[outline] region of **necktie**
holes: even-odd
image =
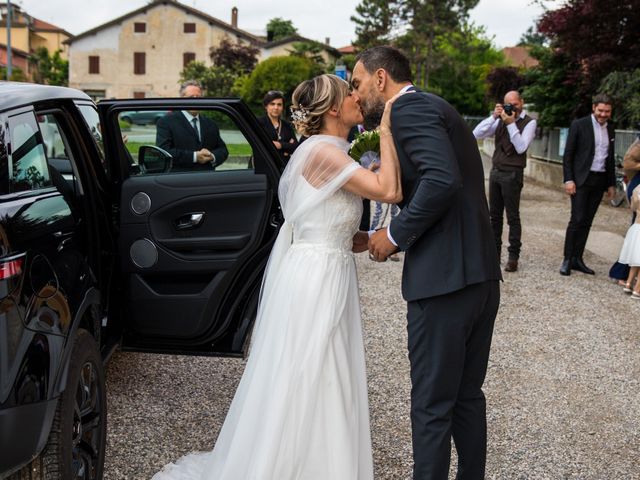
[[[198,125],[198,121],[197,117],[193,117],[191,122],[192,122],[193,127],[196,132],[199,142],[201,140]]]

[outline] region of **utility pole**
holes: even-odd
[[[11,0],[7,0],[7,14],[6,18],[7,40],[7,58],[6,79],[10,80],[12,73],[12,58],[11,35]]]

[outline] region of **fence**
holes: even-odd
[[[535,159],[551,163],[562,163],[562,158],[560,146],[562,136],[567,135],[561,130],[567,131],[567,129],[554,128],[550,129],[540,129],[535,138],[530,145],[528,151],[528,156]],[[615,130],[615,154],[621,159],[629,147],[637,137],[638,132],[629,130]],[[487,138],[482,141],[482,150],[488,155],[493,155],[494,147],[494,138]]]

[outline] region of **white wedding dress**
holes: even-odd
[[[358,287],[351,239],[357,230],[362,210],[362,201],[359,197],[340,188],[360,166],[347,156],[348,142],[337,137],[316,135],[303,142],[291,158],[280,182],[279,195],[285,219],[267,266],[247,365],[213,451],[189,454],[155,475],[152,480],[373,480],[373,474],[365,364]]]

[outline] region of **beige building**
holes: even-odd
[[[27,78],[31,78],[30,66],[27,57],[32,54],[40,47],[46,47],[51,55],[60,49],[62,59],[67,59],[68,47],[66,41],[72,37],[70,33],[61,28],[43,21],[31,16],[22,10],[19,6],[12,3],[11,22],[11,42],[12,50],[16,56],[12,61],[13,66],[22,69]],[[6,63],[6,48],[7,30],[6,26],[7,16],[7,2],[0,2],[0,38],[2,42],[0,48],[5,52],[0,62],[4,67]]]
[[[237,8],[232,10],[232,24],[228,24],[197,10],[173,0],[154,0],[145,6],[81,34],[68,41],[70,70],[69,86],[83,90],[95,98],[132,98],[177,96],[180,71],[191,61],[196,60],[211,65],[209,54],[211,48],[217,46],[225,37],[231,41],[260,46],[260,38],[237,28]]]
[[[339,51],[329,45],[329,40],[327,39],[324,45],[322,44],[298,35],[294,35],[289,37],[270,42],[264,43],[261,45],[259,59],[261,61],[273,56],[289,56],[294,49],[296,43],[317,43],[321,48],[320,55],[327,65],[333,64],[341,55]]]
[[[211,65],[210,50],[218,46],[225,37],[230,41],[254,46],[260,49],[259,61],[278,55],[289,56],[295,43],[311,41],[303,37],[295,36],[273,42],[267,42],[265,38],[245,31],[238,28],[238,10],[234,7],[230,13],[231,23],[226,23],[175,0],[153,0],[145,6],[76,36],[69,40],[69,86],[83,90],[95,99],[114,98],[169,97],[178,96],[178,85],[180,73],[188,62],[195,60]],[[341,54],[327,44],[323,44],[322,55],[327,64],[332,64]]]

